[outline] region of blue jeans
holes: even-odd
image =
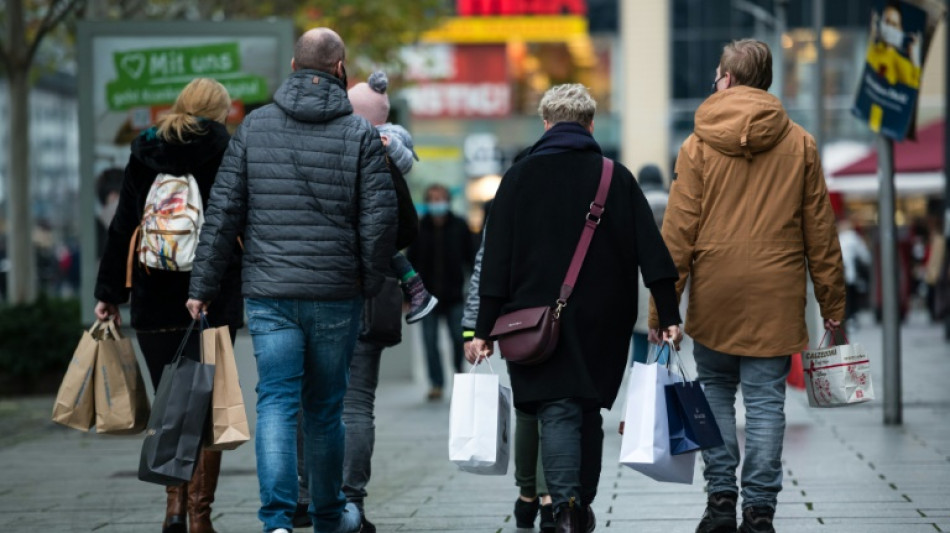
[[[440,319],[445,321],[448,328],[453,349],[453,364],[455,372],[461,372],[464,353],[463,333],[461,323],[463,312],[463,303],[458,303],[443,307],[441,302],[434,311],[422,319],[423,337],[430,383],[432,387],[444,388],[444,375],[441,352],[439,348],[439,323]]]
[[[335,301],[247,298],[246,306],[259,377],[255,444],[261,503],[259,518],[267,532],[281,527],[290,530],[297,500],[297,464],[296,433],[298,409],[303,409],[307,477],[312,499],[309,510],[316,531],[334,530],[338,526],[346,501],[342,491],[343,452],[344,448],[343,397],[347,387],[349,366],[358,331],[363,298]]]
[[[744,459],[741,476],[742,508],[761,506],[775,508],[783,477],[781,464],[785,426],[785,402],[786,380],[790,367],[790,356],[760,357],[737,356],[721,353],[694,342],[698,376],[723,437],[725,445],[702,451],[705,466],[704,473],[708,493],[725,491],[738,492],[736,473],[740,460],[740,452],[737,438],[735,405],[737,390],[741,386],[746,415]]]
[[[573,497],[577,505],[590,505],[596,496],[602,466],[603,440],[602,418],[599,408],[585,409],[581,401],[569,398],[540,402],[537,414],[541,426],[540,445],[545,481],[555,509],[567,504]]]

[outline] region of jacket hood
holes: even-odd
[[[230,136],[225,126],[217,122],[202,119],[203,133],[187,135],[185,143],[169,142],[158,137],[157,128],[153,127],[144,131],[133,140],[131,149],[133,155],[149,168],[161,173],[181,175],[193,170],[215,157],[219,157],[225,150],[230,140]]]
[[[352,113],[353,109],[342,82],[334,76],[320,71],[305,69],[294,72],[285,80],[274,95],[274,103],[291,117],[300,122],[321,123]]]
[[[719,152],[728,156],[743,156],[750,159],[756,154],[770,150],[784,138],[790,130],[791,122],[780,101],[774,96],[762,90],[744,86],[738,86],[713,94],[696,111],[694,133],[704,142]]]

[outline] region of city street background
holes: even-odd
[[[885,427],[882,411],[883,390],[881,332],[868,313],[850,340],[866,345],[872,364],[877,401],[840,409],[809,409],[804,391],[789,390],[784,463],[784,484],[775,521],[777,531],[854,533],[950,531],[950,354],[942,339],[942,328],[930,324],[923,313],[913,313],[902,328],[904,424]],[[0,524],[6,529],[44,532],[87,531],[135,533],[158,531],[164,512],[163,488],[136,480],[141,435],[124,437],[88,435],[49,422],[53,396],[0,399]],[[384,368],[377,399],[377,440],[366,510],[381,531],[517,532],[511,513],[517,490],[513,482],[513,466],[506,476],[488,477],[459,472],[447,459],[449,395],[441,402],[425,402],[418,330],[409,326],[403,346],[384,352]],[[620,437],[616,431],[621,415],[621,402],[605,415],[605,454],[599,494],[594,506],[599,530],[669,533],[693,531],[705,505],[700,462],[692,485],[661,484],[618,464]],[[258,498],[253,442],[225,454],[213,515],[215,528],[222,533],[258,531]],[[237,340],[237,358],[248,412],[253,424],[256,374],[249,337],[244,329]],[[689,371],[695,371],[688,338],[682,352]],[[495,361],[495,369],[503,372],[504,366]]]

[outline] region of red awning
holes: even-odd
[[[918,129],[916,142],[908,140],[900,143],[895,143],[895,170],[897,174],[914,173],[927,173],[942,172],[944,167],[944,120],[940,120]],[[877,153],[876,149],[863,158],[833,173],[832,177],[843,177],[855,175],[875,175],[877,171]]]

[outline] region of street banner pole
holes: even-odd
[[[880,257],[882,300],[884,383],[883,397],[884,403],[884,423],[889,426],[902,424],[901,358],[899,299],[895,216],[896,210],[894,176],[894,141],[880,134],[878,141],[879,206]]]

